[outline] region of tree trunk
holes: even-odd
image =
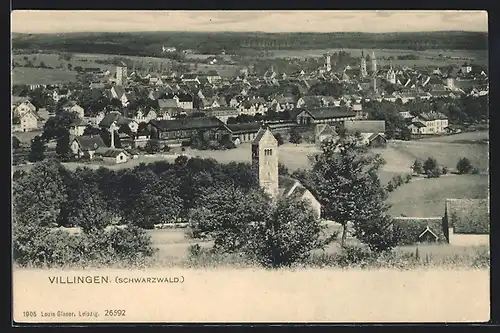
[[[347,223],[343,225],[342,235],[341,240],[341,247],[344,247],[345,245],[345,243],[347,235]]]

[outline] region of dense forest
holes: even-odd
[[[192,49],[200,53],[211,54],[220,54],[223,50],[227,53],[236,54],[248,52],[248,50],[265,50],[288,49],[292,50],[332,48],[375,48],[420,50],[439,49],[487,50],[488,45],[488,34],[481,32],[469,32],[450,31],[446,32],[382,33],[378,34],[366,33],[260,33],[254,32],[248,33],[226,32],[209,33],[189,32],[139,32],[117,33],[78,33],[56,34],[13,34],[12,43],[13,49],[29,49],[52,50],[71,52],[156,56],[161,54],[161,45],[174,46],[180,49]]]

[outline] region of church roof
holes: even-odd
[[[258,145],[267,131],[270,130],[266,127],[261,127],[258,132],[256,136],[252,142],[252,145]]]

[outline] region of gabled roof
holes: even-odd
[[[81,136],[75,137],[75,139],[78,143],[80,147],[81,150],[85,151],[89,151],[89,150],[93,151],[100,147],[106,147],[105,143],[100,135],[94,135],[92,136]]]
[[[259,145],[259,144],[263,137],[266,133],[268,130],[272,135],[272,133],[269,128],[266,125],[262,126],[261,124],[261,127],[257,133],[257,134],[253,141],[252,140],[252,145]]]
[[[324,107],[320,108],[308,108],[303,110],[305,110],[315,119],[325,119],[336,118],[349,117],[353,117],[357,114],[351,110],[345,107]]]
[[[228,124],[227,123],[227,127],[232,133],[245,132],[258,132],[261,126],[261,122],[251,122],[249,123]]]
[[[151,120],[150,123],[154,126],[160,130],[165,131],[179,130],[186,129],[200,129],[209,128],[226,127],[224,123],[215,117],[199,117],[197,118],[188,118],[168,120]]]
[[[96,151],[96,154],[101,156],[104,157],[116,157],[123,153],[126,155],[130,155],[129,154],[126,150],[122,149],[110,148],[105,149],[101,148]]]
[[[316,135],[332,135],[332,136],[337,134],[333,128],[330,125],[326,124],[317,124],[316,127]]]
[[[107,127],[111,126],[112,123],[116,122],[117,125],[126,125],[133,121],[133,119],[130,119],[123,116],[118,112],[111,112],[107,114],[106,114],[99,124],[100,127]]]
[[[344,122],[344,126],[346,130],[350,132],[371,133],[385,133],[385,120],[349,120]]]
[[[116,94],[117,94],[118,98],[120,98],[125,94],[125,90],[124,90],[123,86],[120,85],[116,85],[112,87],[112,90],[113,88]]]
[[[174,99],[158,99],[158,105],[160,109],[165,108],[171,108],[178,107],[177,101]]]
[[[429,112],[425,113],[422,113],[417,117],[426,121],[448,119],[448,117],[442,113],[438,112]]]

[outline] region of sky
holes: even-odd
[[[314,11],[310,10],[296,11],[47,11],[32,11],[23,10],[11,12],[11,32],[28,33],[100,32],[164,31],[236,31],[240,32],[251,31],[274,32],[407,32],[456,30],[488,32],[488,19],[486,11],[329,11]]]

